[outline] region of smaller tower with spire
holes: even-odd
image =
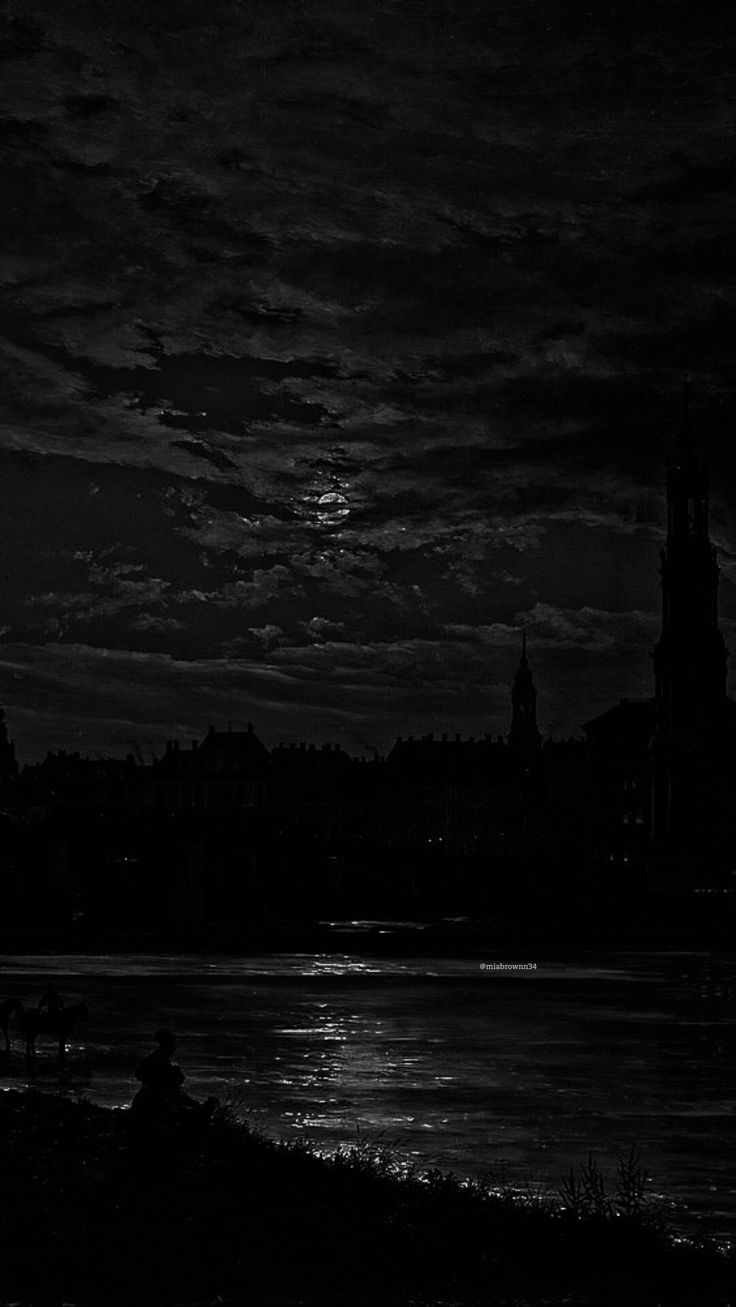
[[[536,712],[537,693],[528,664],[526,634],[523,630],[520,663],[515,675],[511,696],[512,702],[512,720],[508,740],[509,744],[512,748],[524,751],[535,751],[541,747],[541,735],[537,727]]]

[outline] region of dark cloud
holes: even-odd
[[[729,15],[716,7],[706,21],[681,0],[591,5],[580,0],[413,0],[328,3],[106,0],[28,3],[0,19],[3,214],[0,218],[0,457],[4,648],[14,650],[2,693],[23,749],[41,749],[43,739],[154,739],[241,711],[273,734],[322,733],[321,722],[358,743],[370,721],[381,747],[400,729],[504,729],[520,625],[527,625],[547,725],[566,732],[619,694],[647,692],[658,605],[657,557],[663,522],[663,470],[687,370],[712,473],[714,534],[723,562],[724,623],[734,620],[733,257],[734,124],[730,114]],[[132,668],[149,687],[135,702]],[[84,709],[83,678],[95,686]]]

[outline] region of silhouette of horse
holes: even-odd
[[[5,1052],[9,1054],[11,1046],[9,1031],[9,1023],[12,1016],[17,1014],[22,1017],[24,1014],[23,1006],[19,999],[9,998],[0,1003],[0,1025],[5,1041]]]
[[[65,1062],[67,1045],[79,1020],[87,1020],[89,1015],[86,1004],[79,1003],[60,1009],[58,1013],[44,1013],[33,1010],[24,1013],[22,1024],[26,1039],[26,1056],[31,1060],[35,1055],[35,1045],[39,1034],[47,1034],[57,1038],[59,1062]]]

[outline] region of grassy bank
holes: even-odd
[[[221,1116],[201,1139],[141,1149],[129,1140],[127,1115],[56,1096],[8,1091],[0,1095],[0,1236],[2,1243],[2,1301],[39,1306],[123,1304],[277,1304],[292,1307],[456,1304],[513,1307],[560,1304],[690,1304],[694,1307],[726,1307],[736,1292],[736,1261],[717,1250],[673,1241],[659,1214],[642,1199],[637,1168],[612,1200],[601,1190],[596,1171],[585,1167],[561,1185],[562,1194],[542,1202],[480,1184],[469,1186],[439,1173],[406,1174],[389,1155],[358,1147],[328,1159],[263,1138]]]

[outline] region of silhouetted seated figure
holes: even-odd
[[[142,1086],[131,1103],[131,1124],[138,1133],[156,1136],[177,1134],[182,1130],[206,1125],[217,1105],[217,1099],[211,1098],[203,1102],[190,1097],[182,1088],[185,1077],[181,1069],[172,1059],[176,1046],[176,1036],[169,1029],[161,1029],[156,1034],[157,1049],[141,1060],[136,1069],[136,1076]]]

